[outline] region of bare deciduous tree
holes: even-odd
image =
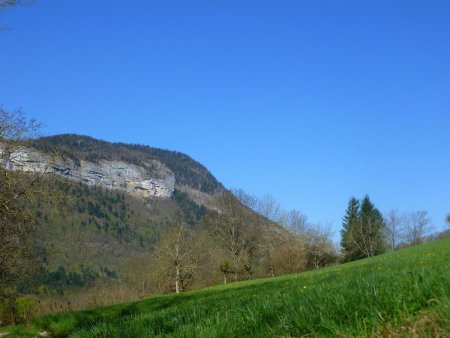
[[[307,216],[297,210],[293,210],[288,212],[284,212],[283,220],[283,224],[289,232],[289,236],[286,237],[283,243],[283,248],[286,262],[285,267],[287,272],[293,272],[302,271],[308,269],[316,269],[332,263],[336,260],[336,250],[332,241],[332,232],[329,226],[322,226],[319,224],[311,224],[308,220]]]
[[[221,265],[226,268],[226,274],[224,269],[221,270],[224,272],[225,278],[229,273],[233,273],[235,281],[238,281],[238,276],[246,246],[246,242],[242,234],[244,226],[246,222],[246,210],[244,210],[238,199],[232,194],[226,191],[219,197],[219,202],[222,209],[222,213],[220,216],[219,236],[228,254],[227,258]]]
[[[38,199],[42,200],[48,195],[44,188],[36,186],[43,174],[24,174],[20,167],[15,165],[22,157],[26,155],[23,151],[38,134],[40,125],[33,120],[27,120],[21,110],[10,112],[0,107],[0,285],[14,281],[30,270],[30,263],[33,259],[33,238],[36,228],[35,219],[29,207]]]
[[[183,223],[180,221],[179,226],[175,229],[163,235],[160,242],[155,251],[155,258],[158,269],[158,273],[169,278],[171,286],[173,285],[175,292],[178,293],[185,290],[188,285],[192,282],[193,275],[198,268],[198,251],[196,251],[195,241],[191,233],[187,232]]]
[[[128,260],[124,266],[123,270],[124,276],[121,280],[125,280],[130,287],[140,297],[147,295],[154,291],[151,287],[153,286],[151,282],[152,278],[151,277],[153,270],[153,265],[155,258],[147,253],[141,253],[132,257]],[[157,282],[160,280],[155,277],[154,281]]]
[[[283,224],[286,229],[293,234],[297,235],[298,236],[303,236],[306,232],[308,224],[308,217],[299,211],[297,210],[291,210],[291,211],[283,213]]]
[[[265,195],[257,201],[256,206],[256,211],[267,219],[273,222],[277,222],[279,219],[281,212],[281,208],[279,202],[271,195]]]
[[[312,268],[317,269],[331,263],[332,257],[335,257],[335,249],[331,239],[333,234],[329,226],[311,225],[305,234],[306,248],[307,255],[308,259],[308,268]]]
[[[242,204],[250,209],[255,210],[258,204],[258,200],[257,197],[248,193],[242,189],[233,189],[232,192],[233,194]]]
[[[234,273],[236,269],[234,268],[233,263],[228,260],[224,260],[220,265],[220,269],[223,275],[223,283],[226,284],[227,284],[228,280],[228,275]]]
[[[285,273],[292,273],[301,271],[306,268],[306,253],[305,236],[307,224],[307,216],[296,210],[288,211],[289,212],[284,211],[280,213],[279,222],[287,231],[282,240],[282,246],[278,249],[277,256],[277,266],[282,265],[281,266]]]
[[[354,227],[350,229],[349,234],[349,239],[360,252],[366,257],[371,257],[375,256],[378,244],[380,241],[378,230],[379,229],[378,222],[379,221],[368,218],[365,222],[361,219],[357,220]]]
[[[403,225],[402,229],[403,233],[403,238],[406,243],[410,245],[414,245],[422,243],[425,239],[426,235],[430,233],[431,227],[430,219],[428,215],[427,211],[416,211],[418,212],[413,212],[403,217]]]
[[[280,204],[276,201],[274,197],[270,195],[267,195],[262,198],[256,201],[254,210],[262,216],[262,225],[265,232],[259,244],[262,251],[265,252],[268,262],[270,274],[273,277],[275,277],[274,254],[275,249],[274,242],[274,234],[268,231],[270,227],[270,223],[279,223],[281,215],[281,211]]]
[[[250,246],[246,251],[246,256],[244,259],[243,267],[245,271],[247,274],[248,279],[250,279],[251,281],[254,272],[253,269],[254,256],[255,248],[254,246]]]
[[[391,250],[392,251],[394,251],[397,245],[398,240],[400,235],[400,226],[402,222],[402,218],[399,214],[397,209],[392,209],[394,210],[389,211],[385,217],[386,228],[387,234],[387,238],[390,244]]]

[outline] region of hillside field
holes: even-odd
[[[450,237],[418,246],[404,249],[372,258],[305,273],[236,283],[175,295],[162,295],[144,300],[81,312],[61,313],[35,319],[27,326],[20,326],[10,330],[10,337],[30,337],[44,331],[55,337],[205,337],[260,337],[301,336],[316,337],[331,336],[336,337],[377,336],[405,337],[450,336]]]

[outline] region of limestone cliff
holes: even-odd
[[[76,161],[72,159],[65,159],[58,156],[53,156],[33,149],[22,148],[5,157],[1,156],[0,164],[9,170],[20,170],[26,172],[43,173],[45,172],[57,174],[71,180],[81,182],[87,185],[119,190],[126,192],[132,195],[144,198],[156,197],[159,198],[167,198],[171,196],[174,191],[175,185],[175,176],[172,171],[161,163],[155,160],[151,160],[141,166],[115,160],[100,160],[96,163],[84,160]]]

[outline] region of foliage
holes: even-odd
[[[23,322],[27,322],[31,319],[37,314],[38,306],[38,301],[36,297],[32,295],[19,296],[13,289],[10,288],[5,291],[0,299],[0,326],[8,323],[15,324]]]
[[[182,213],[184,217],[183,218],[185,222],[191,226],[193,226],[206,214],[207,210],[204,206],[200,206],[196,203],[191,200],[187,194],[179,190],[175,189],[174,193],[172,197],[177,203],[180,208]]]
[[[61,294],[68,289],[75,288],[79,288],[91,285],[100,278],[107,279],[117,279],[118,277],[116,272],[110,270],[106,267],[100,267],[100,271],[93,270],[92,268],[80,264],[78,268],[74,271],[67,271],[63,266],[59,266],[57,270],[51,271],[47,270],[45,267],[41,266],[33,277],[33,279],[18,284],[17,288],[20,293],[24,294],[29,293],[46,294],[54,292]]]
[[[22,296],[17,298],[15,302],[16,303],[17,311],[17,316],[20,322],[27,322],[34,317],[37,311],[38,303],[38,301],[36,297],[31,295],[25,295],[27,296]]]
[[[355,197],[351,197],[348,204],[345,215],[343,219],[343,228],[341,231],[341,247],[343,252],[343,256],[342,261],[350,261],[354,260],[358,258],[356,249],[352,242],[351,236],[351,229],[357,226],[359,215],[360,203]]]
[[[1,294],[0,299],[0,326],[7,324],[16,324],[17,320],[17,313],[16,305],[15,301],[18,296],[13,288],[4,288],[0,290]]]
[[[386,242],[385,237],[386,233],[385,224],[382,216],[378,209],[372,204],[368,196],[365,196],[361,203],[355,198],[351,196],[343,221],[343,228],[341,232],[341,245],[343,253],[342,261],[346,262],[374,256],[384,252],[386,248]]]
[[[31,210],[37,219],[40,231],[35,234],[34,244],[39,248],[42,259],[41,264],[42,268],[34,278],[38,282],[60,292],[72,287],[81,287],[91,284],[91,280],[86,279],[88,269],[100,278],[111,278],[118,277],[119,273],[133,256],[149,251],[153,244],[159,240],[160,233],[172,222],[172,213],[176,213],[179,208],[173,200],[153,201],[151,206],[146,205],[140,200],[116,191],[110,191],[84,185],[80,183],[66,184],[57,181],[47,180],[42,183],[64,193],[67,197],[66,203],[58,208],[58,212],[54,212],[55,206],[51,203],[37,202]]]
[[[235,283],[177,295],[159,296],[142,301],[113,306],[85,312],[62,313],[34,319],[28,327],[19,327],[13,330],[11,337],[22,337],[33,336],[39,331],[46,331],[55,336],[86,337],[98,336],[119,337],[163,336],[229,337],[264,336],[326,336],[357,337],[376,336],[377,332],[386,336],[421,319],[426,314],[432,319],[434,336],[447,336],[450,323],[450,279],[449,272],[450,238],[351,263],[289,276]]]

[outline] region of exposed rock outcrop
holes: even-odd
[[[5,156],[1,156],[0,165],[10,170],[20,170],[25,172],[44,173],[44,172],[53,173],[75,181],[78,181],[91,186],[96,186],[123,191],[135,196],[146,198],[154,197],[163,198],[167,198],[171,196],[174,191],[175,183],[175,177],[173,173],[161,163],[155,160],[145,164],[145,166],[140,166],[120,161],[110,161],[102,160],[97,163],[86,161],[76,161],[72,159],[63,159],[39,152],[33,149],[29,149],[21,148]]]

